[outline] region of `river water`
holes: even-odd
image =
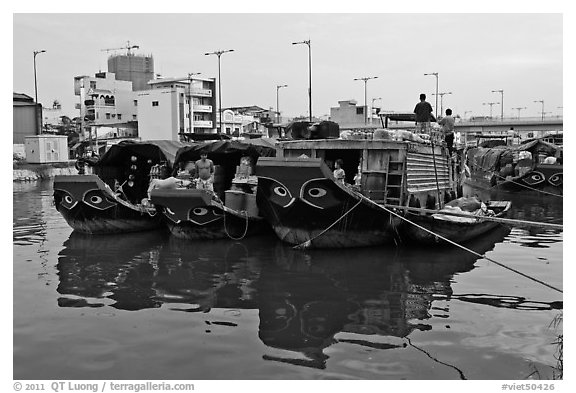
[[[364,249],[299,251],[282,244],[272,235],[233,241],[187,242],[172,238],[163,231],[107,236],[85,236],[74,233],[53,206],[51,182],[13,184],[13,379],[252,380],[368,379],[372,380],[553,379],[560,375],[557,340],[562,331],[563,294],[499,266],[494,260],[562,290],[563,234],[559,229],[503,228],[467,246],[491,259],[479,258],[461,249],[368,248]],[[562,201],[556,197],[513,196],[512,217],[524,220],[563,223]],[[491,197],[510,199],[510,194]]]

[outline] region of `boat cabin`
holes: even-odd
[[[378,139],[324,139],[322,140],[300,140],[279,142],[277,146],[277,157],[290,158],[320,158],[327,167],[334,171],[335,160],[342,159],[345,173],[345,183],[361,192],[365,196],[378,203],[401,206],[436,208],[456,197],[455,171],[451,167],[445,147],[402,140]]]

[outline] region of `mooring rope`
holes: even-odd
[[[247,234],[249,225],[249,221],[247,212],[245,212],[245,228],[244,232],[241,237],[237,238],[232,237],[228,231],[226,223],[226,209],[223,205],[224,208],[223,211],[223,224],[224,230],[227,236],[232,240],[236,240],[236,241],[244,239],[244,238]]]
[[[486,256],[478,253],[455,242],[442,236],[437,234],[432,231],[417,224],[411,221],[399,214],[380,205],[361,194],[360,193],[356,193],[361,199],[365,200],[369,203],[382,209],[390,214],[394,215],[404,220],[420,229],[433,235],[449,243],[475,255],[476,256],[486,259],[491,262],[499,266],[509,270],[531,280],[541,284],[549,288],[557,291],[563,293],[561,289],[555,287],[549,284],[519,271],[493,259]]]
[[[362,200],[360,199],[354,206],[345,213],[342,215],[335,221],[317,235],[306,241],[299,244],[295,246],[292,247],[295,249],[303,249],[308,247],[311,246],[312,241],[321,236],[329,230],[340,221],[345,217],[359,205],[361,204]]]

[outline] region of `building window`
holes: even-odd
[[[133,100],[134,107],[135,106],[137,106],[138,102],[137,100]]]
[[[122,115],[121,114],[117,114],[117,119],[120,120],[122,119]]]
[[[137,115],[132,115],[133,120],[137,120]]]
[[[96,89],[96,81],[90,81],[90,88],[92,89]]]
[[[106,113],[106,119],[110,119],[111,118],[111,114],[110,113]]]
[[[157,101],[152,101],[152,106],[155,107],[159,106],[159,102]]]
[[[356,114],[359,115],[363,115],[364,113],[364,107],[357,107],[356,110]]]

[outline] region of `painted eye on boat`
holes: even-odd
[[[72,204],[73,202],[73,200],[71,196],[66,195],[64,198],[63,198],[66,203]]]
[[[328,192],[324,189],[320,188],[312,188],[308,190],[308,195],[314,198],[318,198],[326,195],[327,193]]]
[[[204,208],[196,208],[192,210],[192,213],[198,216],[202,216],[207,214],[208,212],[208,210]]]
[[[274,192],[278,195],[283,197],[288,195],[288,192],[284,187],[278,186],[274,188]]]
[[[98,204],[102,203],[103,199],[102,197],[95,195],[90,197],[90,202],[94,204]]]

